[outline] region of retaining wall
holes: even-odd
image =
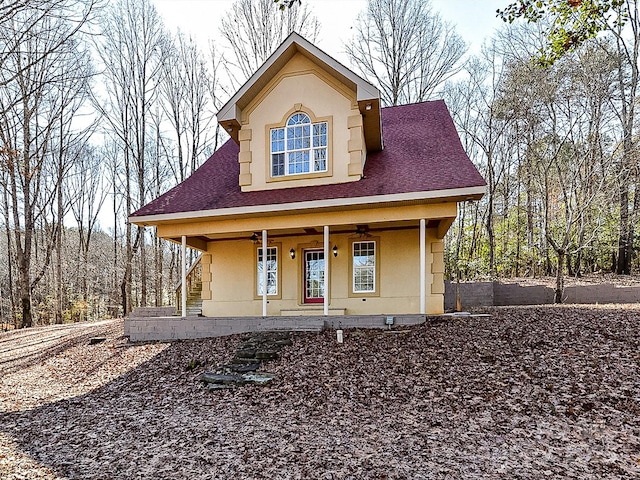
[[[485,306],[494,306],[494,291],[493,282],[459,282],[461,304],[463,309],[472,307]],[[455,282],[445,281],[445,292],[444,305],[445,311],[453,311],[456,307],[456,293],[457,285]]]
[[[554,289],[543,285],[523,285],[511,283],[496,282],[460,282],[460,290],[461,306],[463,310],[483,306],[535,305],[552,304],[554,299]],[[640,303],[640,286],[618,286],[613,284],[605,283],[597,285],[584,285],[566,286],[564,292],[563,303],[585,304],[626,303]],[[445,311],[455,310],[456,304],[456,282],[445,281]]]

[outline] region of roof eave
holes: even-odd
[[[315,210],[320,209],[345,208],[356,209],[368,206],[397,203],[421,201],[428,202],[439,201],[446,202],[475,201],[481,199],[486,192],[486,185],[442,190],[357,197],[339,198],[277,204],[246,206],[206,210],[137,216],[133,215],[129,216],[128,221],[141,226],[153,226],[171,222],[183,222],[194,220],[212,219],[235,216],[252,216],[264,214],[279,214],[311,209]]]

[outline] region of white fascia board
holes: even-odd
[[[358,88],[357,89],[357,101],[363,101],[376,99],[380,99],[380,94],[379,89],[365,81],[361,81],[363,82],[357,84]]]
[[[141,216],[129,216],[127,221],[137,224],[154,224],[168,221],[185,220],[194,220],[238,215],[292,212],[303,210],[328,208],[349,207],[399,202],[440,199],[444,201],[452,197],[470,197],[481,196],[486,193],[486,185],[485,186],[471,187],[423,192],[414,192],[374,196],[331,199],[279,204],[259,205],[206,210]]]

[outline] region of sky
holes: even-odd
[[[469,46],[470,53],[478,53],[484,40],[492,35],[493,31],[502,25],[502,20],[496,17],[496,9],[506,7],[512,0],[431,0],[433,10],[439,12],[442,18],[456,25],[457,31],[465,40]],[[206,51],[209,39],[216,39],[221,18],[230,7],[233,0],[152,0],[168,28],[172,30],[179,28],[185,33],[191,33]],[[357,14],[366,8],[366,0],[303,0],[318,18],[321,24],[321,31],[317,46],[345,65],[349,65],[343,46],[351,38]]]

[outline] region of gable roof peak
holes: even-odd
[[[369,150],[380,150],[382,146],[381,115],[380,92],[376,87],[346,67],[293,30],[256,72],[251,76],[218,112],[217,117],[219,124],[227,131],[234,141],[238,143],[238,132],[241,127],[241,117],[242,111],[249,103],[286,64],[295,54],[300,53],[321,67],[343,83],[355,91],[360,112],[364,114],[365,130],[372,132],[379,141],[367,146]]]

